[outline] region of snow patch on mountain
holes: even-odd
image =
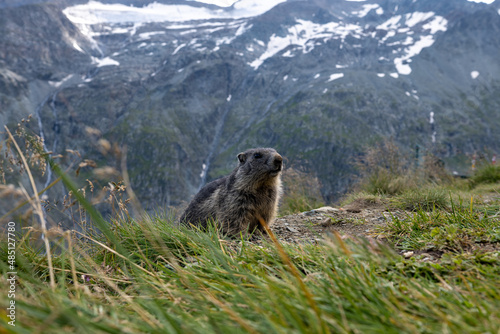
[[[320,24],[305,20],[297,20],[298,23],[288,28],[288,35],[284,36],[278,36],[274,33],[270,38],[266,50],[260,57],[249,63],[254,69],[258,69],[265,60],[275,55],[286,48],[290,46],[301,49],[303,53],[309,53],[317,44],[321,40],[325,42],[330,39],[340,39],[343,41],[349,34],[356,38],[361,38],[362,30],[360,26],[353,24],[348,24],[341,22],[331,22],[324,24]],[[282,56],[288,57],[293,56],[290,50]]]
[[[143,7],[136,7],[119,4],[104,4],[97,1],[90,1],[86,4],[71,6],[64,9],[63,12],[69,20],[76,24],[125,23],[125,22],[136,23],[165,22],[182,22],[198,20],[225,19],[236,19],[248,17],[253,17],[264,13],[285,0],[242,0],[232,4],[231,8],[223,9],[215,9],[204,7],[196,7],[188,5],[170,5],[153,2]]]
[[[177,54],[179,50],[186,46],[186,44],[184,43],[182,44],[181,44],[178,46],[177,47],[173,52],[172,55],[173,55]]]
[[[331,81],[339,79],[345,76],[344,75],[343,73],[333,73],[335,74],[331,74],[328,81],[326,82],[331,82]]]
[[[361,18],[366,16],[370,11],[375,10],[378,15],[382,15],[384,12],[382,8],[377,4],[365,4],[367,5],[363,5],[362,9],[359,11],[355,11],[351,13]]]
[[[109,57],[101,58],[92,57],[92,61],[97,67],[110,66],[119,66],[120,64],[119,62]]]
[[[434,42],[434,35],[439,31],[446,31],[448,22],[445,18],[438,16],[433,12],[414,12],[403,15],[394,16],[375,28],[379,30],[386,30],[387,34],[379,42],[380,44],[385,43],[390,39],[402,33],[412,34],[414,32],[409,28],[414,28],[420,24],[423,31],[428,31],[429,35],[424,35],[415,41],[413,37],[407,36],[406,40],[402,42],[399,40],[386,44],[390,46],[395,45],[403,45],[407,46],[398,57],[394,58],[394,64],[399,74],[404,75],[408,75],[412,72],[409,63],[411,62],[411,58],[419,54],[423,49],[431,46]]]
[[[405,14],[406,20],[405,24],[409,27],[412,27],[418,24],[427,20],[436,14],[432,12],[425,12],[427,13],[419,12],[413,12],[415,13]]]
[[[381,30],[395,30],[399,28],[399,22],[401,19],[401,15],[396,15],[387,20],[383,23],[376,27],[376,29]]]
[[[157,35],[164,34],[167,32],[163,31],[155,31],[151,32],[147,32],[139,34],[139,39],[142,40],[146,40],[151,39],[152,36]]]
[[[394,58],[394,63],[399,74],[405,75],[409,75],[411,72],[411,68],[408,64],[414,56],[419,54],[424,48],[429,47],[435,42],[432,35],[427,36],[422,36],[419,41],[405,49],[405,53],[400,57]]]
[[[72,40],[72,46],[78,51],[82,53],[86,53],[85,52],[79,45],[75,40]]]
[[[83,34],[88,37],[95,49],[100,50],[94,37],[116,34],[128,34],[134,37],[139,27],[152,23],[162,22],[163,32],[156,28],[152,31],[139,33],[133,41],[142,41],[138,48],[147,47],[143,44],[157,35],[165,35],[168,31],[179,30],[176,34],[185,35],[202,33],[207,36],[223,31],[222,35],[218,34],[209,47],[206,43],[206,38],[194,39],[182,44],[174,43],[172,55],[176,54],[185,46],[200,52],[218,52],[223,45],[231,44],[237,37],[249,31],[252,27],[247,18],[262,14],[286,0],[205,0],[197,1],[217,6],[202,7],[185,4],[166,4],[154,3],[141,7],[136,7],[119,4],[105,4],[93,0],[85,4],[68,7],[62,12],[79,27]],[[336,39],[341,41],[340,48],[348,36],[361,40],[363,38],[375,38],[383,29],[386,33],[377,42],[393,48],[391,59],[399,75],[409,75],[412,70],[410,65],[412,58],[434,43],[436,33],[447,29],[448,20],[431,12],[422,12],[418,11],[394,16],[372,29],[360,26],[356,17],[362,18],[372,12],[382,16],[384,12],[380,4],[359,4],[358,10],[345,15],[353,16],[354,20],[336,21],[322,24],[303,19],[297,19],[294,25],[288,27],[286,32],[272,34],[266,42],[255,39],[246,45],[247,56],[256,57],[246,63],[256,70],[269,58],[279,55],[283,57],[294,57],[301,53],[306,54],[329,40]],[[105,58],[101,51],[103,61],[94,61],[98,66],[119,65],[117,61]],[[351,48],[362,47],[363,43],[351,43]],[[84,52],[77,43],[73,43],[76,50]]]
[[[186,1],[200,2],[202,3],[216,5],[220,7],[229,7],[233,5],[238,0],[188,0]]]
[[[489,4],[493,3],[496,0],[467,0],[470,2],[482,3]]]
[[[60,81],[48,81],[48,83],[52,86],[56,88],[60,88],[59,87],[70,79],[74,77],[74,74],[71,74],[67,76]]]

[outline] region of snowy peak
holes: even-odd
[[[292,57],[300,53],[309,53],[316,47],[320,47],[331,41],[339,41],[338,45],[339,49],[347,48],[362,48],[372,40],[376,40],[381,46],[390,49],[384,59],[393,63],[394,68],[398,74],[407,75],[411,73],[410,63],[412,58],[420,53],[422,49],[430,46],[434,43],[436,34],[446,31],[448,22],[444,17],[432,12],[426,12],[416,11],[403,14],[391,14],[391,8],[384,9],[381,5],[374,3],[369,4],[352,2],[348,7],[350,11],[343,10],[340,16],[331,15],[325,23],[325,15],[318,17],[295,18],[295,23],[282,28],[286,33],[274,33],[263,41],[266,47],[259,57],[248,63],[253,69],[258,69],[265,60],[274,56]],[[288,3],[280,8],[280,10],[285,6],[295,6],[295,3]],[[368,21],[363,19],[370,14]],[[396,12],[399,8],[393,8]]]
[[[256,71],[267,59],[277,56],[289,58],[301,54],[308,53],[332,40],[338,40],[340,49],[344,48],[345,40],[349,37],[349,46],[361,48],[369,39],[377,39],[379,43],[393,50],[388,56],[383,58],[393,63],[395,71],[403,76],[411,73],[410,61],[423,49],[433,44],[435,34],[446,31],[447,19],[432,12],[422,12],[418,11],[390,16],[391,12],[398,11],[398,7],[384,9],[379,3],[345,1],[347,7],[337,16],[326,13],[321,15],[306,13],[303,18],[300,9],[315,6],[310,3],[288,2],[277,8],[285,0],[261,1],[246,0],[221,2],[208,0],[202,2],[210,5],[201,7],[199,2],[187,1],[183,4],[163,4],[155,2],[142,7],[120,4],[106,4],[95,1],[66,8],[63,12],[72,22],[79,26],[81,30],[99,50],[97,38],[104,36],[126,33],[130,36],[134,36],[138,29],[147,30],[146,25],[161,24],[160,30],[143,32],[135,39],[143,40],[139,48],[145,48],[152,36],[157,34],[191,36],[189,43],[182,43],[182,37],[163,42],[165,47],[169,43],[173,48],[172,55],[176,54],[183,48],[191,48],[198,52],[218,52],[221,45],[228,45],[250,30],[259,31],[258,24],[273,25],[267,34],[257,33],[254,38],[247,38],[244,47],[247,64]],[[290,16],[282,16],[286,21],[265,22],[265,18],[253,22],[252,18],[272,11],[278,11],[277,16],[288,11],[296,14],[290,22]],[[117,64],[113,62],[94,61],[98,64]],[[362,21],[366,16],[372,16],[365,24]],[[322,9],[316,6],[316,13],[321,13]]]
[[[154,2],[142,7],[137,7],[120,4],[106,4],[96,1],[90,1],[86,4],[72,6],[64,9],[65,15],[73,22],[79,24],[105,24],[128,23],[178,22],[201,21],[227,19],[238,19],[252,17],[264,13],[285,0],[243,0],[233,3],[227,7],[206,7],[195,5],[198,2],[190,1],[186,1],[185,4],[165,4]],[[216,2],[207,0],[201,2],[212,4]],[[224,5],[224,2],[217,2]],[[225,2],[227,4],[231,2]]]

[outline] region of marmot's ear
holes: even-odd
[[[241,164],[244,164],[247,158],[245,153],[239,153],[237,157]]]

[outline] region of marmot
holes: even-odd
[[[281,173],[283,166],[283,158],[274,148],[254,148],[238,154],[239,165],[227,176],[220,178],[205,185],[196,195],[180,218],[180,223],[200,226],[206,229],[208,220],[213,220],[225,235],[238,236],[240,232],[245,235],[256,230],[265,231],[260,222],[259,217],[269,224],[275,219],[282,190],[281,185]]]

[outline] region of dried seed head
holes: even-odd
[[[98,137],[102,135],[101,131],[98,129],[87,126],[85,128],[86,133],[91,136],[96,136]]]
[[[109,141],[105,139],[102,138],[98,140],[99,149],[102,154],[104,155],[108,154],[111,149],[111,145]]]
[[[109,166],[103,166],[105,167],[98,168],[93,171],[94,174],[97,178],[102,179],[107,179],[119,176],[119,172],[113,167]]]
[[[21,190],[21,189],[16,188],[13,184],[3,185],[0,184],[0,198],[3,198],[8,196],[15,197],[19,197],[23,195],[23,193]]]

